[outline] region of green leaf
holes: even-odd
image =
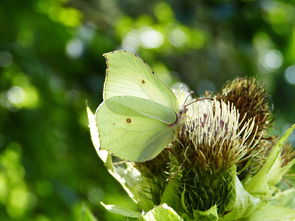
[[[81,213],[79,219],[79,221],[97,221],[97,220],[94,216],[89,209],[89,208],[84,205],[82,205],[81,209]]]
[[[275,205],[267,204],[256,210],[247,218],[247,221],[294,221],[295,217],[295,209],[288,208],[276,206]]]
[[[230,221],[247,217],[248,216],[259,206],[261,202],[260,199],[256,198],[247,192],[244,188],[238,177],[236,175],[236,169],[234,166],[232,169],[232,173],[235,178],[233,184],[233,191],[231,194],[230,202],[228,204],[225,208],[225,209],[228,213],[219,219],[222,221]]]
[[[96,151],[98,155],[105,164],[107,161],[108,155],[109,155],[108,151],[100,149],[100,144],[98,130],[96,123],[95,116],[92,112],[88,106],[86,106],[87,113],[88,119],[88,123],[90,130],[91,139]]]
[[[184,204],[184,200],[182,196],[180,196],[179,191],[181,188],[180,174],[177,172],[176,171],[172,178],[169,179],[165,186],[165,188],[161,197],[161,204],[163,204],[165,203],[172,207],[178,211],[185,210],[185,206],[184,208],[182,204]],[[169,153],[170,165],[175,165],[176,167],[180,166],[178,165],[179,163],[177,159],[176,159],[174,155],[170,154]]]
[[[170,179],[165,187],[164,191],[161,198],[161,203],[165,203],[172,207],[177,209],[181,209],[181,202],[179,199],[178,189],[180,188],[179,180],[178,180],[177,177]]]
[[[183,221],[183,219],[170,207],[166,204],[164,203],[159,206],[155,207],[142,217],[143,220],[146,221]]]
[[[255,195],[269,195],[273,192],[271,188],[272,186],[280,181],[283,175],[283,174],[287,172],[286,168],[285,169],[280,169],[281,164],[280,163],[280,155],[282,148],[285,144],[286,143],[288,138],[291,134],[295,128],[295,124],[290,128],[289,128],[286,132],[272,149],[265,163],[259,172],[248,180],[246,180],[244,185],[246,190],[251,193]],[[288,170],[290,166],[290,164],[287,168]]]
[[[134,202],[140,206],[142,210],[148,211],[153,208],[154,204],[153,200],[152,191],[156,191],[158,187],[153,180],[152,182],[144,176],[141,173],[137,168],[135,168],[134,164],[130,162],[123,162],[119,164],[114,164],[111,155],[108,151],[100,149],[99,136],[95,118],[95,116],[87,106],[87,111],[90,130],[92,142],[95,147],[97,153],[100,158],[104,163],[110,174],[118,181],[129,196]],[[144,189],[146,191],[141,191]]]
[[[295,163],[295,159],[291,160],[288,164],[283,167],[281,167],[282,163],[282,160],[281,155],[280,155],[277,160],[273,167],[272,168],[269,174],[268,180],[269,178],[268,184],[273,186],[277,184],[281,181],[283,176],[288,172]]]
[[[101,201],[101,205],[107,210],[112,213],[118,214],[126,217],[136,218],[140,218],[142,216],[140,212],[124,208],[120,207],[121,206],[111,205],[107,205],[102,202]]]
[[[213,206],[209,209],[205,211],[195,210],[193,212],[194,216],[194,220],[207,221],[216,221],[218,220],[218,216],[217,209],[216,205]]]
[[[287,207],[290,208],[295,209],[295,189],[289,189],[282,192],[277,193],[274,197],[271,202],[271,204],[283,207]]]

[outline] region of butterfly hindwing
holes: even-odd
[[[100,138],[100,144],[102,149],[108,150],[118,157],[131,161],[139,162],[149,160],[153,158],[161,152],[171,141],[174,135],[174,128],[168,126],[177,120],[175,112],[163,105],[141,98],[129,96],[116,96],[104,101],[99,107],[96,113],[96,120],[98,127]]]

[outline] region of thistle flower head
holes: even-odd
[[[240,114],[233,104],[223,102],[223,101],[204,99],[206,100],[197,101],[189,106],[188,109],[186,119],[183,127],[179,134],[179,141],[181,148],[190,153],[184,155],[186,159],[190,158],[190,161],[198,163],[198,166],[201,166],[206,169],[217,169],[228,168],[242,159],[257,144],[257,140],[252,139],[249,143],[248,139],[251,134],[255,133],[256,129],[254,122],[254,119],[248,119],[246,123],[244,119],[240,120]]]
[[[229,102],[234,105],[240,114],[240,119],[245,118],[245,123],[249,119],[255,119],[255,124],[259,131],[254,135],[258,137],[265,136],[266,129],[267,129],[271,126],[270,113],[268,102],[268,98],[265,90],[263,84],[259,83],[253,78],[248,79],[244,78],[238,78],[225,85],[220,94],[219,93],[216,97],[217,100],[221,100],[225,102]]]
[[[181,185],[178,189],[183,197],[183,204],[187,211],[191,212],[196,209],[201,210],[206,210],[210,208],[214,205],[226,205],[228,198],[228,194],[231,190],[232,177],[229,173],[229,169],[236,163],[247,157],[247,153],[258,143],[254,139],[249,144],[248,139],[251,134],[255,133],[255,129],[254,119],[249,119],[247,122],[240,121],[240,115],[237,109],[232,104],[210,98],[211,99],[197,99],[187,107],[188,109],[185,116],[182,128],[179,132],[177,141],[173,142],[171,146],[171,151],[176,160],[170,160],[170,175],[175,178],[175,174]],[[219,206],[219,211],[223,211],[223,206]],[[244,122],[243,126],[241,126],[241,122]]]
[[[235,178],[231,171],[235,170],[239,181],[255,175],[263,166],[276,142],[275,138],[268,136],[267,130],[271,124],[269,107],[267,101],[267,97],[264,88],[253,79],[238,78],[225,86],[221,93],[215,96],[208,92],[205,98],[194,99],[190,97],[190,103],[187,107],[186,115],[183,119],[182,126],[178,133],[176,141],[172,142],[169,149],[171,153],[168,169],[168,180],[177,180],[176,187],[182,206],[186,212],[192,214],[196,210],[207,210],[217,205],[218,214],[222,214],[229,211],[226,205],[231,204],[231,198],[235,192]],[[288,164],[294,157],[294,153],[290,152],[290,147],[286,146],[282,154],[282,166]],[[178,87],[175,92],[181,104],[185,101],[185,97],[190,93],[182,87]]]
[[[255,78],[237,78],[234,80],[226,84],[220,93],[216,95],[216,99],[233,104],[240,114],[240,120],[243,119],[245,120],[241,123],[241,126],[250,119],[254,119],[254,122],[256,129],[249,137],[247,142],[251,143],[253,139],[258,142],[255,148],[252,148],[252,151],[248,152],[248,159],[238,165],[238,171],[244,171],[240,173],[240,178],[244,177],[250,174],[255,174],[261,167],[264,163],[269,153],[269,151],[273,145],[273,138],[269,136],[267,131],[270,127],[272,122],[271,117],[270,109],[268,103],[268,97],[262,83],[258,83]]]

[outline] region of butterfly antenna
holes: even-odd
[[[190,91],[186,98],[184,102],[184,106],[187,106],[185,104],[190,96],[195,93],[194,91]]]
[[[215,100],[213,98],[203,97],[204,98],[200,98],[196,99],[189,103],[183,106],[185,106],[185,108],[190,105],[196,102],[204,100]]]

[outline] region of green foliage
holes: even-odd
[[[277,206],[269,205],[265,205],[263,206],[249,216],[246,220],[249,221],[274,221],[278,220],[283,221],[290,221],[294,220],[295,216],[295,210],[293,209]]]
[[[141,213],[139,211],[135,211],[133,210],[127,209],[114,205],[106,205],[103,203],[101,203],[103,207],[107,210],[112,213],[118,214],[126,217],[137,218],[141,217]]]
[[[13,218],[19,218],[23,216],[30,208],[36,201],[30,192],[27,185],[24,181],[25,172],[23,167],[20,161],[20,148],[18,144],[12,142],[7,148],[0,157],[0,202],[5,208],[8,214]]]
[[[278,184],[281,180],[283,176],[290,168],[294,164],[294,160],[289,163],[289,165],[282,167],[281,162],[281,155],[282,149],[286,142],[289,137],[295,128],[295,124],[290,128],[289,128],[285,134],[280,139],[272,149],[265,163],[261,169],[254,176],[249,179],[245,181],[245,188],[251,193],[257,195],[271,195],[274,190],[274,185]]]
[[[157,206],[145,214],[142,218],[142,220],[147,221],[163,220],[172,221],[183,221],[183,219],[170,207],[166,204],[162,204],[158,206]]]
[[[200,94],[206,89],[214,90],[238,75],[256,76],[265,82],[270,95],[275,118],[273,134],[280,134],[295,121],[295,88],[294,71],[295,55],[294,0],[288,1],[275,0],[269,1],[189,1],[177,0],[173,1],[153,0],[148,4],[144,1],[113,1],[31,0],[21,1],[2,0],[0,6],[0,178],[0,220],[74,220],[81,202],[86,202],[90,209],[99,220],[121,220],[121,217],[107,212],[99,206],[99,201],[133,208],[120,185],[112,178],[97,157],[90,141],[85,108],[85,99],[94,108],[100,103],[105,72],[105,63],[101,54],[120,48],[135,51],[151,64],[152,69],[169,85],[181,80]],[[151,191],[158,192],[163,180],[153,180],[153,188],[148,181],[142,183],[147,191],[142,195],[131,181],[127,184],[139,201],[149,210],[153,208],[152,202],[147,200]],[[294,134],[289,140],[294,143]]]
[[[78,221],[97,221],[97,220],[88,208],[88,206],[87,208],[84,204],[81,208],[81,212],[80,217]]]
[[[196,210],[193,212],[194,216],[194,220],[198,220],[211,221],[216,221],[218,220],[218,216],[217,209],[216,205],[213,206],[209,209],[205,211]]]
[[[230,194],[229,193],[230,197],[229,202],[225,209],[225,211],[229,211],[228,213],[221,217],[220,221],[229,221],[239,219],[246,218],[261,205],[261,199],[255,197],[245,190],[244,187],[239,179],[236,175],[236,168],[231,169],[233,177],[235,178],[233,184],[233,188]]]

